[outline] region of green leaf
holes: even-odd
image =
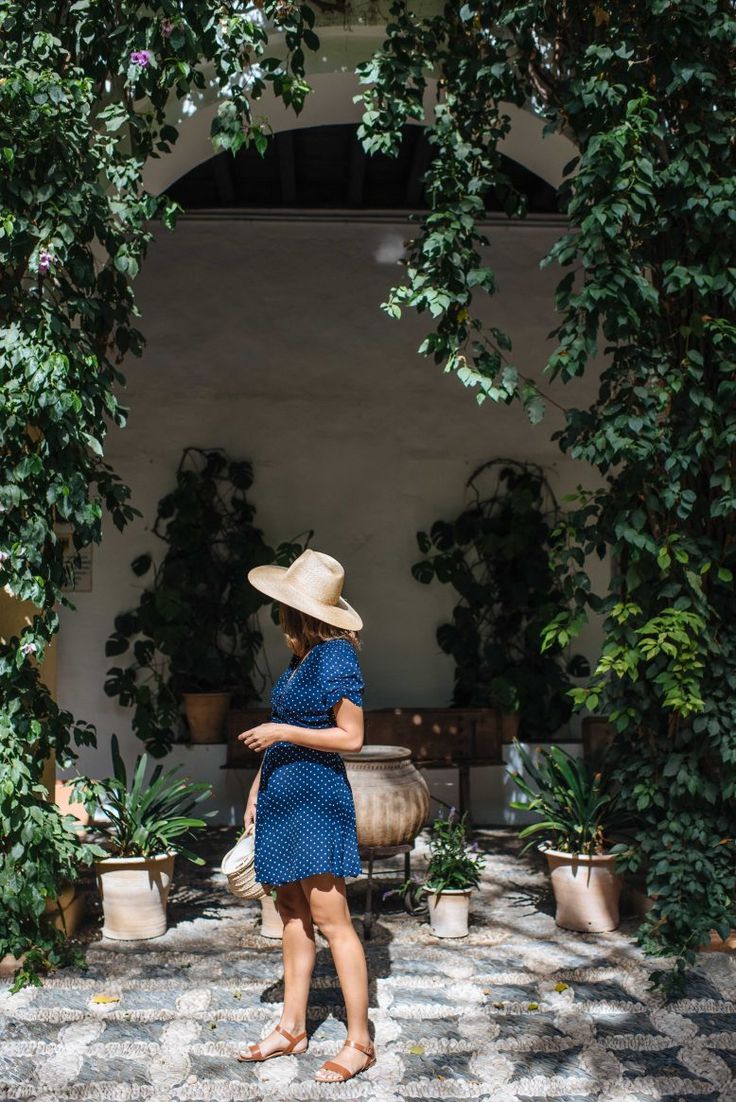
[[[152,558],[150,554],[144,553],[137,557],[131,564],[131,569],[136,576],[142,576],[148,572],[152,564]]]

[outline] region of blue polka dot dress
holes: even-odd
[[[275,887],[320,873],[329,872],[338,877],[359,876],[361,871],[353,797],[341,755],[278,741],[267,748],[262,762],[255,821],[255,869],[257,881]],[[361,707],[364,683],[354,647],[346,638],[333,638],[316,644],[301,660],[294,656],[271,690],[272,721],[318,730],[335,726],[333,706],[345,696]]]

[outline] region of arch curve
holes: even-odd
[[[255,106],[254,115],[267,118],[274,133],[319,127],[358,124],[362,114],[361,107],[352,100],[362,87],[353,72],[328,72],[310,76],[312,90],[301,113],[297,116],[268,90]],[[210,138],[210,128],[218,103],[205,94],[188,114],[178,105],[178,113],[171,121],[179,131],[179,138],[169,155],[147,162],[144,172],[144,187],[154,194],[161,194],[193,169],[211,159],[215,153]],[[543,122],[530,112],[510,104],[505,107],[512,120],[511,131],[500,148],[507,158],[555,189],[561,183],[563,166],[575,155],[575,147],[567,138],[556,134],[543,137]],[[428,117],[430,118],[433,88],[429,87],[427,98]]]

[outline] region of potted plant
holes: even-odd
[[[201,449],[185,448],[177,472],[175,489],[160,500],[153,532],[167,546],[163,559],[156,565],[151,554],[141,554],[130,564],[136,577],[152,574],[151,584],[142,592],[137,608],[117,616],[105,649],[108,656],[130,654],[128,665],[108,670],[105,692],[133,710],[132,728],[155,757],[166,753],[175,739],[183,705],[191,741],[205,743],[221,741],[225,717],[233,697],[240,707],[259,699],[265,680],[256,667],[263,639],[254,614],[268,600],[246,582],[250,567],[273,562],[287,566],[303,548],[299,543],[282,543],[275,552],[264,542],[262,533],[253,523],[255,509],[246,496],[254,478],[250,462],[232,460],[220,449]]]
[[[542,629],[566,603],[550,557],[560,510],[542,468],[536,464],[495,458],[475,469],[465,485],[471,499],[453,521],[437,520],[428,532],[417,532],[417,541],[424,558],[412,566],[412,575],[425,585],[435,579],[454,588],[459,598],[450,623],[441,624],[436,633],[438,644],[455,661],[455,681],[452,702],[457,707],[494,707],[500,710],[503,742],[512,742],[518,733],[529,742],[551,738],[571,715],[570,681],[561,646],[556,643],[541,650]],[[483,489],[482,480],[491,475],[491,486]]]
[[[95,870],[104,913],[103,936],[119,940],[149,939],[162,935],[167,927],[166,911],[176,855],[180,854],[198,865],[204,861],[185,846],[192,834],[206,825],[204,819],[191,815],[197,805],[210,796],[212,786],[174,777],[180,766],[163,773],[162,765],[156,766],[150,777],[146,777],[149,760],[145,753],[137,757],[130,786],[116,735],[111,742],[113,776],[99,781],[80,776],[74,783],[75,798],[80,798],[89,809],[98,807],[105,817],[97,823],[104,837],[103,848],[108,855],[95,861]]]
[[[624,819],[617,797],[602,772],[593,770],[589,764],[556,746],[537,749],[535,759],[518,741],[515,746],[525,772],[509,771],[509,775],[526,798],[512,802],[512,807],[534,813],[539,819],[519,831],[520,838],[530,838],[522,852],[535,844],[539,833],[545,837],[539,848],[546,856],[556,903],[556,923],[566,929],[588,932],[601,932],[615,929],[619,923],[619,904],[623,877],[614,870],[618,855],[627,849],[625,844],[610,845],[611,832],[624,826]]]
[[[468,919],[472,889],[478,887],[485,858],[475,852],[476,846],[467,844],[467,813],[460,818],[452,807],[447,817],[440,815],[432,822],[430,838],[430,858],[427,869],[424,887],[428,905],[431,931],[435,936],[443,938],[462,937],[468,935]]]

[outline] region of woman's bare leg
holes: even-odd
[[[299,881],[277,887],[277,909],[284,923],[282,948],[284,965],[284,1006],[279,1025],[293,1036],[305,1031],[307,1003],[311,979],[316,953],[313,925],[308,905]],[[278,1049],[286,1048],[290,1042],[280,1033],[272,1031],[263,1041],[259,1042],[261,1053],[265,1056]],[[294,1047],[294,1052],[303,1052],[307,1044],[306,1038]]]
[[[321,874],[304,879],[301,883],[313,919],[329,943],[346,1007],[348,1037],[364,1045],[371,1044],[368,1026],[368,982],[366,961],[362,944],[354,929],[347,904],[344,880],[329,874]],[[367,1062],[366,1054],[347,1046],[334,1059],[352,1072],[362,1068]],[[318,1077],[327,1081],[339,1078],[334,1072],[319,1070]]]
[[[306,1027],[306,1015],[309,992],[316,954],[314,931],[311,915],[299,883],[295,882],[277,889],[277,908],[284,923],[283,940],[284,980],[284,1005],[280,1025],[292,1034],[304,1031]]]

